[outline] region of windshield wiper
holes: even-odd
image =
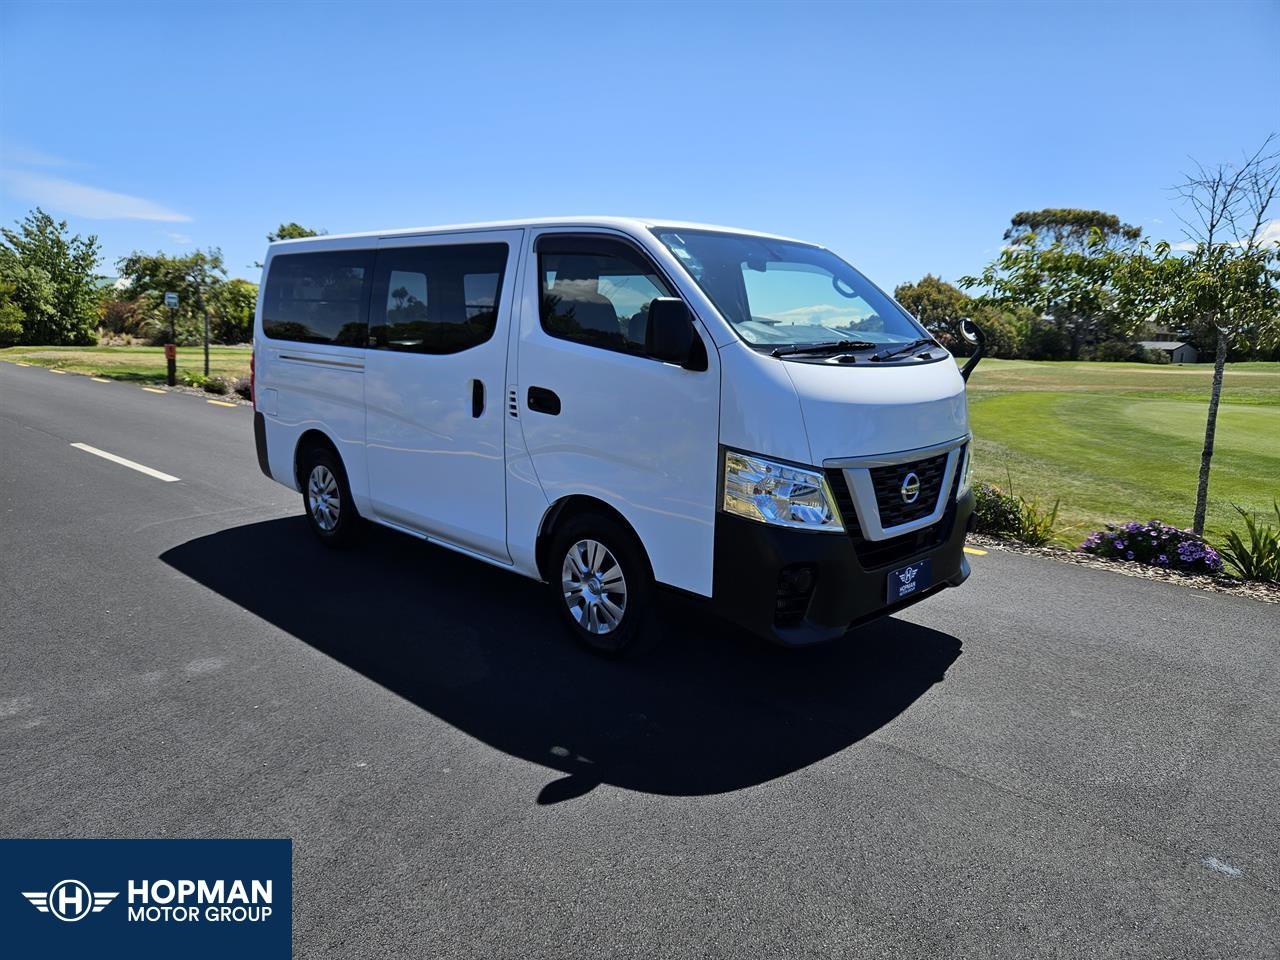
[[[877,345],[871,342],[842,340],[836,342],[778,347],[771,351],[771,356],[778,357],[805,354],[816,354],[839,353],[854,350],[861,350],[874,349]]]
[[[930,345],[937,346],[936,341],[932,338],[921,338],[901,346],[890,351],[873,355],[869,359],[872,361],[884,361],[892,358],[915,350],[926,345]]]

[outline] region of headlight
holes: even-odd
[[[724,511],[766,523],[813,530],[843,531],[843,526],[822,472],[804,469],[733,451],[725,451],[723,505]]]
[[[961,469],[961,477],[957,495],[959,497],[964,495],[970,490],[972,482],[972,449],[973,443],[971,439],[964,447],[963,456],[963,461]]]

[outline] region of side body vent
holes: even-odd
[[[518,410],[518,395],[517,388],[511,387],[508,393],[508,410],[510,417],[518,419],[519,415]]]

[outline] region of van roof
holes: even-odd
[[[656,228],[708,230],[741,234],[771,239],[801,242],[785,236],[744,229],[674,220],[602,216],[566,216],[508,220],[380,230],[324,235],[316,237],[292,239],[274,241],[269,245],[272,249],[289,245],[300,245],[346,239],[362,239],[455,233],[527,227],[608,228],[636,231]]]

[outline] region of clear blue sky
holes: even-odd
[[[0,221],[9,223],[37,203],[102,239],[107,264],[129,251],[221,246],[232,273],[252,278],[269,229],[289,219],[335,232],[550,214],[608,213],[698,220],[774,231],[826,243],[886,287],[931,271],[948,279],[977,270],[995,253],[1011,213],[1050,205],[1104,208],[1164,239],[1179,237],[1169,187],[1192,158],[1230,160],[1280,126],[1280,3],[767,4],[700,3],[483,5],[219,3],[24,3],[0,2]]]

